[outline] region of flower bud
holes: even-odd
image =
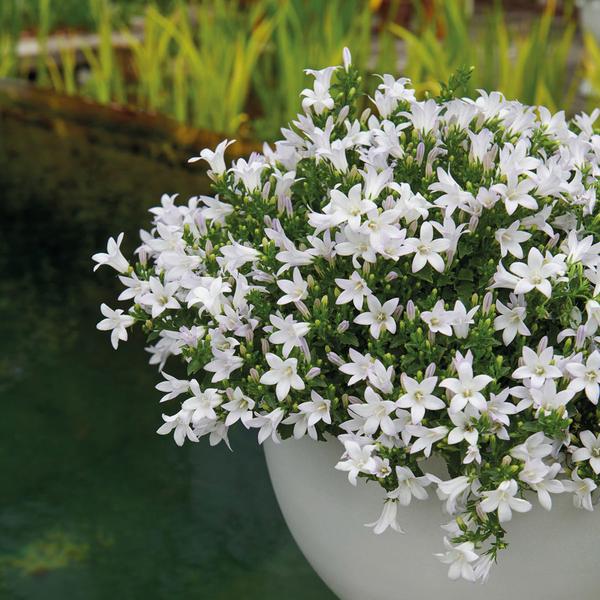
[[[484,315],[488,314],[491,308],[493,301],[493,296],[492,292],[487,292],[484,296],[482,304],[482,311],[483,315]]]
[[[263,187],[262,192],[262,196],[265,200],[269,198],[270,191],[271,187],[271,183],[269,179]]]
[[[339,367],[345,364],[342,358],[337,354],[333,352],[328,352],[327,355],[328,360],[333,364]]]
[[[349,106],[344,106],[340,111],[338,116],[337,119],[337,123],[339,124],[343,123],[348,116],[350,108]]]
[[[302,301],[298,301],[294,303],[296,307],[303,316],[305,319],[309,319],[311,315],[309,310],[307,306]]]
[[[348,330],[349,328],[349,321],[345,320],[339,324],[337,328],[337,332],[341,334]]]
[[[347,47],[344,47],[343,50],[342,54],[343,58],[343,66],[345,71],[348,72],[350,67],[352,63],[352,59],[350,51]]]
[[[315,378],[316,377],[321,373],[321,369],[317,367],[313,367],[306,373],[305,378],[306,380],[310,380]]]
[[[300,347],[307,361],[310,361],[311,357],[310,351],[308,345],[308,344],[305,338],[301,338],[300,343]]]
[[[540,340],[538,344],[538,353],[539,353],[543,352],[546,348],[548,344],[548,338],[547,336],[543,336]]]
[[[419,166],[422,164],[424,156],[425,150],[425,145],[423,141],[422,141],[417,145],[416,154],[416,162]]]
[[[560,235],[559,233],[555,233],[548,241],[546,247],[549,250],[555,247],[560,239]]]
[[[270,345],[267,339],[266,338],[262,338],[261,341],[261,349],[264,355],[270,352]]]
[[[387,211],[388,210],[390,210],[394,208],[396,203],[393,197],[391,195],[386,197],[382,204],[382,208]]]
[[[411,298],[407,303],[406,306],[406,314],[409,320],[412,321],[415,319],[416,313],[416,311],[414,303]]]
[[[582,325],[578,327],[576,334],[575,345],[576,349],[581,349],[585,343],[586,335],[585,327],[586,326]]]

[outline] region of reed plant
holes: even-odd
[[[435,95],[455,71],[466,66],[476,67],[465,93],[474,96],[476,89],[495,89],[529,104],[543,104],[554,110],[571,108],[581,80],[574,40],[576,25],[568,9],[560,22],[556,15],[557,0],[549,0],[544,11],[526,30],[510,26],[499,2],[481,18],[475,19],[466,2],[434,0],[434,11],[426,14],[420,2],[414,2],[416,16],[410,28],[391,22],[378,22],[379,0],[255,0],[249,3],[238,0],[166,0],[145,6],[143,36],[137,36],[124,18],[122,6],[111,0],[83,0],[99,40],[93,47],[67,48],[52,57],[48,51],[48,36],[56,22],[56,0],[37,0],[37,40],[41,51],[34,65],[38,83],[70,95],[82,94],[101,103],[117,102],[170,116],[180,122],[225,134],[274,139],[281,124],[295,118],[298,93],[309,84],[303,66],[318,69],[335,62],[345,46],[352,47],[355,62],[367,75],[361,82],[361,91],[371,95],[379,80],[368,74],[376,71],[411,77],[418,96]],[[0,77],[19,73],[14,49],[24,20],[19,12],[0,1]],[[583,62],[589,87],[600,97],[600,49],[592,36],[586,36]],[[115,50],[112,35],[119,30],[130,43],[125,58]],[[391,0],[387,15],[393,15],[402,0]],[[405,64],[399,64],[399,46],[404,46]]]
[[[366,68],[371,52],[373,16],[372,3],[361,0],[330,0],[326,3],[315,0],[268,0],[268,10],[278,17],[273,37],[268,45],[254,74],[254,89],[262,107],[256,122],[261,134],[270,137],[277,132],[278,124],[286,123],[296,115],[298,93],[307,86],[308,80],[304,68],[320,69],[334,63],[346,46],[352,47],[355,62]]]
[[[549,0],[541,16],[537,18],[523,31],[509,25],[498,1],[483,19],[483,23],[476,24],[472,13],[464,2],[435,0],[435,18],[425,18],[422,14],[416,32],[397,24],[389,24],[389,30],[405,42],[406,60],[402,73],[412,79],[418,92],[436,94],[440,91],[439,82],[447,80],[459,67],[475,66],[468,92],[471,96],[478,89],[498,89],[509,98],[532,104],[546,104],[551,110],[570,109],[575,96],[577,79],[572,74],[569,64],[574,46],[573,42],[576,26],[570,11],[566,10],[562,22],[555,28],[557,0]]]

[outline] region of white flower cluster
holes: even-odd
[[[475,100],[454,98],[448,86],[439,98],[418,101],[407,80],[384,75],[369,108],[358,114],[360,77],[346,52],[343,66],[311,72],[315,87],[302,91],[304,111],[274,146],[225,167],[227,141],[191,160],[206,160],[216,193],[177,204],[175,196],[163,196],[149,232],[142,232],[134,266],[120,253],[121,235],[93,260],[118,270],[124,289],[118,300],[133,303],[127,312],[103,305],[100,329],[111,330],[113,346],[127,339],[127,328],[137,322],[149,336],[151,360],[164,374],[162,402],[184,399],[157,431],[173,435],[178,445],[207,436],[211,445],[227,440],[228,429],[237,422],[258,430],[258,440],[334,436],[345,445],[338,466],[354,485],[359,477],[380,483],[387,495],[382,515],[372,526],[377,534],[390,527],[400,532],[398,505],[427,499],[432,488],[452,518],[440,559],[449,565],[449,577],[484,580],[504,543],[505,523],[537,502],[549,511],[554,494],[570,492],[576,506],[591,510],[600,475],[599,351],[600,303],[600,221],[596,209],[600,153],[600,137],[592,128],[598,112],[573,119],[483,92]],[[449,476],[443,480],[428,473],[427,460],[432,454],[444,458]],[[179,379],[162,371],[170,356],[180,356],[188,374]]]

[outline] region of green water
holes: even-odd
[[[90,255],[103,248],[108,235],[124,231],[132,249],[137,228],[148,223],[147,209],[165,192],[181,192],[183,197],[205,191],[204,180],[192,171],[164,166],[142,157],[79,140],[66,139],[36,127],[0,117],[0,598],[13,600],[198,599],[297,599],[324,600],[333,598],[308,565],[288,533],[273,495],[262,454],[253,435],[243,432],[232,435],[233,452],[203,443],[177,448],[171,439],[154,434],[161,422],[156,370],[148,365],[142,337],[137,337],[114,353],[107,335],[95,330],[100,301],[115,305],[116,289],[112,273],[105,269],[93,276]]]

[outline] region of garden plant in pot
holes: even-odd
[[[384,74],[368,108],[360,112],[360,77],[346,50],[343,65],[310,72],[315,86],[302,92],[302,115],[282,132],[283,140],[226,168],[224,154],[229,141],[190,160],[207,160],[215,195],[192,198],[186,203],[165,194],[131,264],[120,251],[121,235],[93,260],[118,270],[129,310],[103,307],[99,329],[110,330],[114,347],[136,323],[149,335],[151,360],[165,377],[157,386],[170,409],[157,433],[173,435],[178,445],[207,436],[211,445],[226,442],[229,426],[256,428],[285,518],[310,563],[340,597],[359,600],[454,598],[596,599],[599,586],[600,522],[592,512],[600,476],[599,352],[596,347],[600,316],[600,222],[596,209],[600,140],[593,127],[597,113],[572,119],[482,91],[475,100],[454,97],[463,73],[443,87],[440,97],[417,101],[409,81]],[[187,364],[187,378],[175,378],[165,363],[172,355]]]

